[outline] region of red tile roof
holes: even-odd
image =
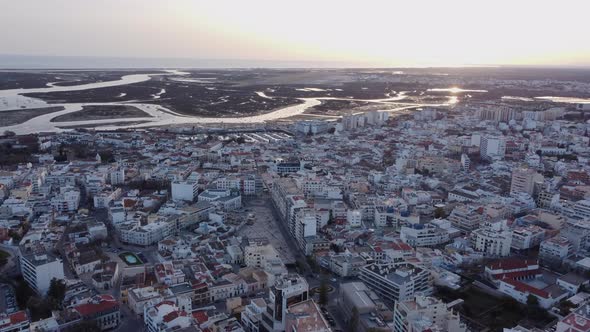
[[[524,269],[534,265],[538,265],[538,260],[514,259],[501,259],[503,260],[498,260],[485,266],[493,270],[497,270],[501,269],[506,271],[507,270]]]
[[[163,322],[168,323],[179,317],[185,317],[188,315],[184,312],[180,311],[172,311],[163,317]]]
[[[119,304],[112,296],[108,295],[102,295],[102,296],[95,298],[91,302],[79,305],[73,308],[83,316],[92,316],[101,313],[106,313],[114,311],[119,309]],[[96,299],[97,301],[93,301]]]
[[[542,274],[540,269],[536,269],[534,270],[520,271],[514,272],[510,272],[498,274],[494,274],[492,278],[502,280],[505,279],[513,279],[525,277],[537,276]]]
[[[204,311],[198,311],[192,313],[193,318],[195,318],[199,324],[201,324],[207,321],[208,321],[209,318],[206,312]]]
[[[578,331],[590,331],[590,319],[587,318],[575,313],[571,313],[563,319],[561,322],[573,327]],[[568,329],[567,331],[573,331],[572,329]]]
[[[21,323],[28,320],[28,318],[26,313],[23,309],[23,311],[16,312],[10,315],[10,321],[12,325]]]
[[[520,292],[533,294],[543,298],[549,298],[550,294],[546,291],[539,289],[525,283],[512,279],[507,278],[502,280],[504,282],[510,285],[514,286],[515,289]]]

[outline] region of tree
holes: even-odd
[[[447,217],[446,216],[446,214],[444,208],[440,207],[437,207],[434,212],[434,218],[438,219]]]
[[[570,310],[576,307],[571,301],[567,300],[562,302],[559,305],[560,314],[563,316],[569,315],[568,314],[572,311]]]
[[[321,306],[325,306],[328,302],[328,289],[327,282],[325,277],[322,277],[320,281],[319,290],[318,289],[319,295],[318,304]]]
[[[333,212],[331,209],[329,212],[328,226],[329,225],[333,224],[334,221]]]
[[[332,250],[336,253],[340,253],[342,251],[339,246],[334,243],[331,243],[330,246],[331,250]]]
[[[20,309],[25,309],[27,305],[27,301],[36,294],[34,292],[24,280],[22,276],[19,276],[16,280],[15,295],[17,303]]]
[[[539,304],[538,298],[533,295],[529,295],[527,298],[527,305],[533,307],[537,307]]]
[[[98,152],[101,158],[101,162],[104,163],[108,163],[113,162],[115,161],[113,152],[111,151],[113,150],[103,150]]]
[[[30,313],[32,321],[36,321],[42,319],[47,318],[51,316],[51,309],[52,311],[51,304],[45,299],[41,298],[37,296],[33,296],[28,299],[26,306]]]
[[[311,255],[309,256],[307,256],[307,262],[309,266],[313,272],[318,272],[319,268],[319,267],[316,260],[315,256]]]
[[[349,327],[349,329],[347,329],[351,332],[354,332],[358,330],[358,327],[360,318],[358,310],[356,307],[353,307],[351,314],[351,317],[348,325]]]
[[[540,307],[538,298],[530,294],[527,298],[527,305],[526,312],[529,319],[533,321],[538,320],[543,320],[543,319],[547,314],[545,310],[541,307]]]
[[[50,302],[52,309],[56,310],[61,308],[63,301],[65,297],[66,289],[66,285],[64,280],[53,278],[50,282],[50,286],[47,295],[47,300]]]
[[[305,270],[305,264],[301,259],[297,259],[299,260],[296,260],[296,267],[299,273],[303,273]]]

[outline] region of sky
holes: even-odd
[[[102,57],[217,59],[322,63],[331,65],[381,67],[486,65],[523,65],[590,66],[590,0],[496,0],[492,1],[466,0],[361,0],[299,0],[293,1],[247,0],[0,0],[0,54],[39,56],[79,56]]]

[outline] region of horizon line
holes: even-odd
[[[182,69],[327,69],[397,69],[474,68],[524,68],[555,69],[590,69],[590,64],[463,64],[459,65],[447,64],[417,64],[413,65],[405,64],[387,66],[382,64],[375,64],[351,61],[337,60],[288,60],[250,59],[215,58],[165,57],[108,56],[70,55],[37,55],[0,53],[0,59],[12,61],[1,61],[0,70],[27,70],[92,69]],[[56,60],[75,59],[79,62],[85,60],[91,60],[104,63],[80,63],[76,64],[68,63],[36,63],[35,59]],[[131,60],[147,62],[164,62],[168,61],[185,62],[204,62],[200,64],[179,63],[175,65],[171,63],[167,64],[146,63],[137,65],[116,63],[111,62],[133,61]],[[220,65],[219,62],[228,62],[224,65]]]

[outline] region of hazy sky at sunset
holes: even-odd
[[[488,1],[466,0],[359,1],[303,0],[292,1],[222,0],[0,0],[0,54],[186,58],[306,61],[321,61],[372,66],[399,66],[501,64],[550,65],[590,65],[590,0],[500,0]]]

